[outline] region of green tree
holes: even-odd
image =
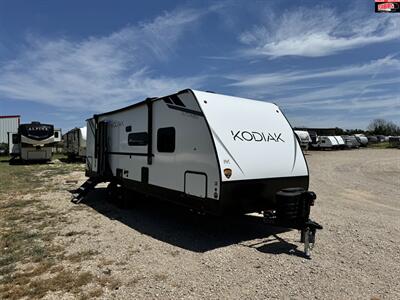
[[[385,136],[392,135],[399,135],[400,133],[400,127],[393,122],[384,120],[385,119],[375,119],[369,124],[367,129],[371,134],[382,135],[387,135]]]

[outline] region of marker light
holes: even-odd
[[[229,179],[230,178],[232,174],[232,170],[228,168],[224,169],[224,175]]]

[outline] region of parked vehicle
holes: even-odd
[[[378,140],[378,142],[385,142],[386,140],[386,136],[382,135],[377,135],[376,137]]]
[[[54,126],[49,124],[43,124],[39,122],[34,122],[27,124],[20,124],[18,128],[18,133],[9,133],[9,152],[12,157],[12,161],[19,158],[23,161],[47,161],[52,159],[52,149],[53,145],[61,140],[61,130],[54,130]]]
[[[85,159],[86,157],[86,138],[87,130],[86,126],[81,128],[76,128],[72,129],[66,133],[63,137],[63,145],[64,151],[67,155],[69,159],[73,160],[78,159]]]
[[[0,143],[0,155],[4,155],[8,154],[7,144],[3,143]]]
[[[357,150],[360,146],[360,144],[355,136],[346,135],[341,137],[344,141],[346,146],[346,148],[351,149],[356,148]]]
[[[396,147],[400,148],[400,136],[392,136],[390,137],[389,138],[389,143],[391,147]]]
[[[379,140],[377,136],[370,136],[366,137],[368,138],[368,143],[375,144],[375,143],[379,143]]]
[[[360,146],[365,147],[368,145],[368,138],[363,134],[356,134],[353,136],[355,136],[357,140],[360,144]]]
[[[118,194],[118,189],[129,190],[171,201],[190,208],[217,215],[232,215],[263,211],[266,220],[271,224],[302,230],[305,245],[314,240],[315,230],[323,227],[309,220],[309,212],[316,195],[308,191],[309,175],[305,159],[292,129],[279,107],[272,103],[192,90],[185,90],[175,94],[157,98],[152,98],[117,110],[96,115],[87,121],[86,175],[90,178],[73,197],[75,202],[82,201],[86,192],[100,182],[110,182],[109,187],[110,194]],[[310,247],[305,246],[306,254]],[[130,197],[127,201],[136,201]]]
[[[310,135],[307,131],[302,131],[296,130],[294,131],[298,139],[300,146],[303,150],[308,150],[310,142],[312,141]]]
[[[334,136],[334,138],[335,138],[337,142],[337,146],[336,147],[340,149],[345,149],[346,145],[344,140],[343,140],[341,136]]]
[[[311,140],[310,145],[315,144],[318,142],[318,136],[316,132],[317,131],[308,130],[308,132],[310,136]]]
[[[317,143],[312,145],[314,148],[321,149],[337,149],[339,146],[339,144],[337,140],[334,136],[319,136],[319,139]]]

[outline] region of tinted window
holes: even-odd
[[[17,134],[12,134],[12,143],[14,144],[18,144],[20,141],[20,136]]]
[[[128,135],[128,145],[133,146],[146,146],[148,143],[148,136],[147,132],[138,132],[136,133],[132,133]]]
[[[168,104],[172,104],[172,102],[170,98],[168,97],[164,98],[163,97],[164,102]]]
[[[59,132],[55,131],[57,132],[54,132],[54,137],[57,138],[59,137]]]
[[[184,103],[181,101],[177,95],[173,95],[169,97],[171,98],[171,99],[175,105],[181,106],[185,107]]]
[[[46,139],[54,135],[54,129],[53,125],[42,124],[38,123],[33,123],[29,124],[21,124],[19,127],[18,131],[20,134],[25,136],[31,139],[40,140]]]
[[[165,127],[167,128],[162,128],[158,129],[157,134],[157,151],[160,152],[167,152],[171,153],[175,151],[175,128],[173,127]]]

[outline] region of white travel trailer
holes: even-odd
[[[368,138],[363,134],[356,134],[354,135],[360,144],[360,145],[365,147],[366,146],[368,145]]]
[[[9,154],[12,158],[17,157],[20,155],[21,151],[21,145],[18,141],[18,136],[17,138],[18,133],[16,132],[8,132],[8,152]],[[15,144],[12,142],[16,142]]]
[[[350,149],[353,148],[359,148],[360,146],[360,144],[357,139],[354,135],[350,136],[349,135],[345,136],[342,136],[342,138],[344,141],[346,145],[346,148]]]
[[[187,89],[165,97],[153,98],[113,111],[96,115],[87,121],[86,175],[91,178],[74,194],[73,202],[80,202],[88,191],[99,182],[110,182],[109,187],[112,193],[118,186],[178,203],[190,208],[217,215],[262,212],[271,224],[302,230],[307,255],[309,250],[309,242],[314,240],[315,230],[323,228],[309,219],[310,208],[316,197],[314,193],[308,191],[309,181],[309,173],[305,159],[292,129],[279,107],[275,104]]]
[[[341,136],[334,136],[334,138],[335,138],[337,142],[337,146],[336,147],[340,149],[344,149],[346,147],[346,143],[345,142]]]
[[[315,148],[324,149],[333,149],[338,148],[339,144],[337,140],[334,136],[319,136],[319,138],[317,144],[313,144],[314,149]]]
[[[12,161],[19,158],[23,161],[47,161],[52,159],[52,148],[55,143],[61,140],[61,130],[54,130],[54,126],[49,124],[42,124],[39,122],[33,122],[29,124],[20,124],[17,133],[9,133],[9,152],[12,157]]]
[[[64,151],[70,159],[84,159],[86,156],[86,141],[87,127],[85,126],[86,127],[72,129],[66,133],[63,137],[63,143]]]
[[[304,131],[296,130],[294,132],[298,138],[301,148],[305,150],[308,150],[309,145],[312,141],[312,140],[308,131]]]

